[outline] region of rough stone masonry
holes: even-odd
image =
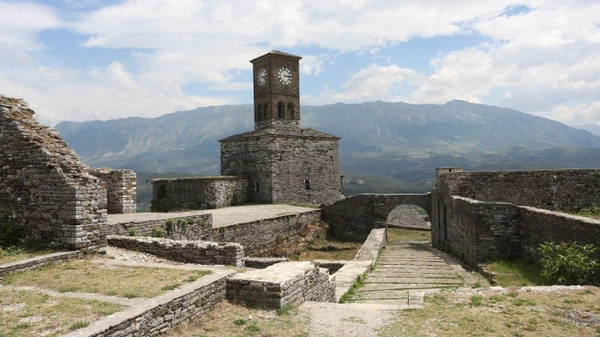
[[[97,251],[106,245],[105,230],[107,218],[107,194],[102,181],[88,172],[75,153],[71,150],[54,129],[39,124],[34,116],[34,112],[23,100],[0,96],[0,216],[3,222],[12,222],[23,226],[25,239],[42,242],[47,245],[87,251]]]

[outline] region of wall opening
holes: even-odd
[[[311,189],[310,186],[310,181],[309,179],[305,179],[304,182],[305,188],[306,190],[310,190]]]
[[[279,102],[278,105],[278,109],[277,107],[278,113],[278,119],[280,120],[284,120],[285,118],[285,104],[283,102]]]
[[[388,214],[386,222],[391,227],[411,228],[420,229],[430,229],[431,225],[428,213],[422,208],[416,205],[410,204],[402,204],[397,206]]]
[[[259,183],[257,180],[255,183],[255,192],[259,192]]]
[[[263,120],[267,120],[268,118],[268,103],[265,103],[263,107],[263,116],[264,114]]]
[[[294,104],[290,103],[288,103],[287,108],[290,121],[291,120],[297,119],[295,115],[295,111]]]
[[[162,185],[160,185],[158,189],[157,196],[157,200],[159,200],[163,199],[167,197],[167,193],[166,186]]]

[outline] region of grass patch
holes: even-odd
[[[514,261],[496,261],[483,264],[483,268],[487,273],[492,275],[491,283],[502,287],[543,285],[545,284],[544,280],[541,276],[541,271],[539,267],[534,264],[519,260]]]
[[[291,260],[303,261],[324,260],[352,260],[360,248],[363,243],[328,240],[313,240],[306,249],[301,251],[297,254],[290,257]]]
[[[436,293],[425,298],[426,305],[422,310],[400,311],[395,322],[379,331],[380,337],[403,336],[427,336],[450,337],[485,336],[529,336],[562,337],[567,336],[598,337],[597,327],[592,324],[586,326],[570,321],[566,314],[570,310],[576,309],[596,314],[600,314],[600,303],[598,299],[600,288],[586,288],[587,291],[575,290],[564,290],[552,292],[529,292],[466,294],[447,292]],[[576,300],[577,304],[571,305],[564,303],[565,299]]]
[[[2,283],[17,286],[34,286],[64,292],[81,292],[98,293],[113,296],[118,296],[130,298],[137,297],[154,297],[179,285],[192,277],[197,278],[212,272],[200,270],[185,270],[161,268],[118,266],[103,267],[104,265],[86,260],[74,260],[61,264],[49,265],[41,268],[5,276]],[[62,275],[57,279],[55,275]]]
[[[250,308],[234,305],[226,301],[222,301],[215,309],[203,317],[194,319],[192,321],[177,328],[165,336],[170,337],[201,337],[244,336],[267,336],[290,337],[308,337],[309,319],[303,315],[294,307],[285,308],[284,313],[279,314],[277,310],[268,310],[256,308]]]
[[[387,240],[389,245],[392,245],[404,242],[411,241],[431,241],[431,231],[416,230],[410,229],[388,228],[387,233]]]
[[[51,249],[42,247],[27,245],[13,245],[9,246],[0,246],[0,265],[13,262],[27,259],[56,252],[56,251]]]
[[[0,289],[0,336],[25,336],[48,335],[54,336],[68,332],[72,330],[82,328],[90,322],[119,311],[121,307],[117,304],[85,299],[57,297],[52,297],[32,291],[18,290],[8,290]]]

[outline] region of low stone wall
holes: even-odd
[[[303,262],[283,262],[272,265],[264,269],[258,269],[236,274],[227,281],[227,299],[235,303],[250,306],[255,306],[273,308],[278,308],[288,305],[298,305],[306,301],[333,302],[335,298],[335,278],[329,275],[327,270],[319,267],[311,262],[305,261]]]
[[[234,242],[242,244],[247,255],[254,256],[266,255],[282,243],[293,242],[298,242],[300,238],[311,230],[311,226],[325,226],[321,223],[320,216],[320,210],[316,210],[307,212],[292,214],[282,215],[278,217],[221,227],[213,228],[212,241],[223,242]]]
[[[133,170],[122,169],[118,170],[107,168],[95,168],[93,169],[88,169],[90,174],[99,178],[104,182],[107,193],[107,209],[109,214],[136,213],[136,175]]]
[[[77,251],[71,251],[67,252],[59,252],[31,258],[27,259],[4,264],[0,266],[0,277],[7,274],[18,272],[41,267],[48,264],[65,262],[71,259],[77,258],[81,254]]]
[[[92,322],[88,327],[77,330],[62,336],[65,337],[135,337],[158,336],[163,335],[176,326],[195,317],[204,315],[210,311],[217,303],[225,298],[226,286],[226,278],[234,272],[225,273],[217,273],[205,276],[194,282],[185,284],[174,290],[152,299],[141,305],[116,313],[98,321]]]
[[[379,251],[386,243],[386,229],[383,228],[379,229],[373,229],[357,253],[354,259],[344,264],[334,275],[336,279],[336,287],[335,292],[336,302],[338,302],[345,293],[350,289],[357,279],[357,277],[370,271],[377,258]]]
[[[521,249],[523,257],[534,261],[538,259],[537,248],[542,243],[550,241],[558,241],[571,242],[576,241],[581,244],[592,244],[600,248],[600,220],[541,209],[531,207],[519,206],[520,219]]]
[[[322,218],[329,226],[329,236],[340,240],[361,242],[365,240],[373,228],[383,227],[387,221],[388,216],[395,207],[405,204],[420,206],[430,214],[431,208],[431,200],[430,193],[423,194],[361,194],[349,197],[322,208]]]
[[[274,264],[282,262],[288,262],[289,260],[288,258],[280,257],[245,257],[244,260],[244,266],[248,268],[255,268],[260,269],[265,268]]]
[[[115,224],[109,224],[107,231],[107,235],[134,235],[151,236],[153,230],[161,230],[169,238],[179,240],[212,240],[212,214],[198,214],[196,215],[184,216],[173,218],[150,219],[138,221],[122,222]]]
[[[166,178],[152,179],[153,190],[152,211],[159,212],[164,212],[187,209],[188,210],[211,209],[244,204],[248,201],[248,182],[247,178],[239,176],[208,176],[204,177]]]
[[[176,240],[142,237],[120,236],[108,236],[107,239],[110,245],[131,250],[144,252],[175,261],[199,264],[207,264],[230,265],[240,267],[244,266],[244,249],[240,244],[232,243],[220,243],[205,241],[198,241]]]

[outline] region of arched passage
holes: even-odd
[[[388,215],[386,223],[388,227],[406,228],[413,229],[420,229],[427,230],[431,229],[431,225],[428,214],[423,208],[413,204],[402,204],[395,207]]]

